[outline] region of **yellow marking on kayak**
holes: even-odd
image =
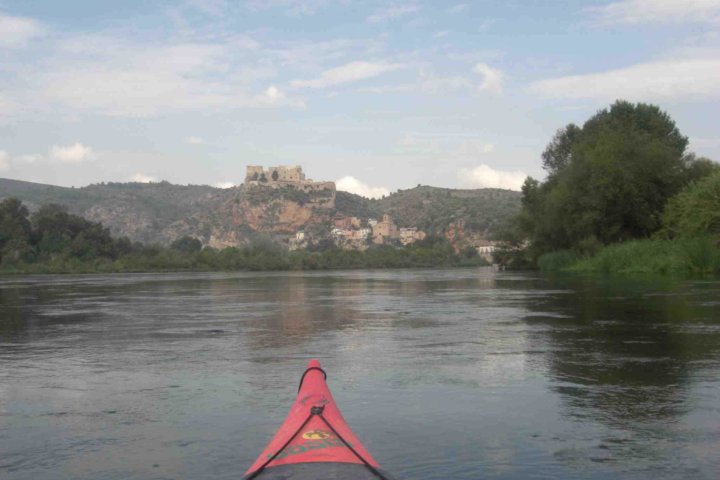
[[[330,433],[320,430],[314,430],[306,432],[302,435],[303,438],[311,440],[319,440],[326,439],[330,437]]]

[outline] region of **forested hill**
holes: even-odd
[[[107,226],[115,236],[126,236],[135,242],[168,244],[185,235],[197,238],[205,244],[218,247],[242,245],[258,234],[279,237],[293,235],[296,230],[328,232],[333,215],[357,216],[362,219],[377,218],[387,212],[401,228],[415,226],[430,233],[445,234],[449,228],[461,228],[469,235],[492,237],[499,225],[520,210],[520,192],[495,189],[459,190],[421,186],[396,192],[382,199],[369,199],[344,192],[337,192],[333,208],[324,192],[307,193],[290,189],[274,189],[263,187],[238,187],[223,189],[200,185],[174,185],[167,182],[151,183],[106,183],[77,188],[62,187],[0,178],[0,198],[17,197],[32,211],[49,202],[62,205],[70,212]]]
[[[412,189],[400,190],[381,199],[369,199],[345,192],[338,192],[336,202],[337,209],[346,214],[361,217],[378,217],[385,213],[390,214],[395,222],[402,227],[416,226],[424,231],[433,232],[443,232],[452,224],[463,224],[466,230],[485,234],[490,237],[498,229],[503,222],[519,211],[521,194],[515,191],[498,189],[481,189],[467,190],[440,188],[428,186],[418,186]]]
[[[170,244],[178,236],[199,232],[202,217],[210,221],[213,207],[222,200],[224,191],[213,187],[192,185],[188,186],[174,185],[167,182],[153,183],[111,183],[95,184],[79,188],[72,188],[5,179],[0,179],[0,198],[17,197],[32,211],[43,205],[52,203],[65,206],[70,213],[80,215],[91,221],[99,222],[110,229],[114,236],[128,236],[131,240],[146,243]]]

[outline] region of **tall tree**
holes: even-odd
[[[542,155],[543,166],[549,175],[543,184],[528,178],[523,188],[523,208],[518,220],[536,255],[555,249],[577,248],[583,244],[600,242],[606,244],[651,235],[661,227],[663,209],[668,199],[679,192],[690,180],[713,170],[706,159],[699,160],[685,152],[688,142],[669,115],[653,105],[618,101],[608,108],[598,112],[580,127],[571,124],[557,132]]]
[[[28,219],[29,212],[19,199],[15,198],[8,198],[0,202],[0,260],[4,261],[8,259],[17,260],[32,254],[31,239],[31,225]]]
[[[38,246],[39,255],[43,257],[51,257],[64,254],[85,259],[98,257],[113,258],[117,257],[116,243],[110,234],[109,230],[98,223],[91,222],[81,217],[68,213],[65,207],[55,204],[49,204],[42,207],[32,215],[32,223],[34,227],[33,235]]]
[[[572,123],[563,128],[558,130],[542,154],[543,166],[550,176],[561,170],[569,164],[572,157],[573,147],[582,132],[581,128]]]

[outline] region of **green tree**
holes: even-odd
[[[91,222],[81,217],[68,213],[65,207],[55,204],[50,204],[42,207],[32,215],[33,235],[40,256],[51,258],[60,255],[64,255],[88,260],[96,258],[116,258],[118,254],[116,242],[112,237],[109,230],[99,223]]]
[[[182,237],[175,240],[171,245],[171,249],[184,253],[188,253],[199,252],[202,248],[202,243],[197,238],[191,237],[186,235]]]
[[[29,212],[22,202],[16,198],[8,198],[0,202],[0,260],[4,262],[9,261],[25,260],[32,256],[33,250],[31,243],[31,225],[28,219]]]
[[[32,215],[32,221],[34,229],[33,235],[41,253],[44,256],[51,256],[59,254],[67,249],[69,245],[82,228],[82,222],[75,222],[67,212],[65,207],[55,204],[49,204],[42,207]]]
[[[688,182],[695,182],[715,173],[720,172],[720,165],[705,157],[698,157],[693,153],[689,153],[685,156],[684,161],[687,166]]]
[[[518,244],[517,231],[522,232],[530,246],[531,257],[536,259],[542,253],[562,249],[586,250],[590,247],[650,236],[662,226],[662,213],[667,200],[680,191],[691,178],[704,175],[714,167],[704,160],[685,153],[689,141],[679,131],[673,120],[656,106],[619,101],[590,118],[581,128],[571,124],[557,132],[542,155],[543,167],[549,173],[546,181],[541,183],[531,178],[527,179],[523,187],[522,211],[514,220],[514,243]]]
[[[558,130],[542,154],[543,168],[551,175],[565,168],[570,162],[573,152],[573,147],[583,130],[574,124],[570,124],[563,128]]]
[[[681,237],[699,237],[709,235],[720,236],[720,170],[710,175],[697,182],[693,183],[680,193],[669,200],[663,216],[663,226],[662,235],[670,238]]]

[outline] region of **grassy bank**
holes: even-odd
[[[715,238],[704,237],[702,238],[685,238],[669,240],[650,239],[630,241],[605,247],[595,255],[582,257],[571,251],[556,251],[541,256],[538,261],[539,268],[543,271],[563,271],[630,274],[637,273],[664,274],[720,274],[720,248]]]

